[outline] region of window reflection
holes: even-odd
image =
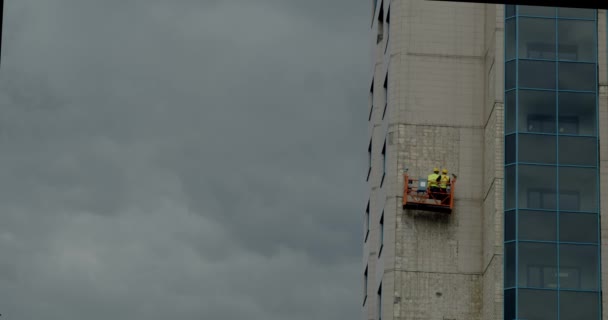
[[[515,243],[509,243],[505,245],[505,273],[504,284],[505,288],[514,287],[515,285],[516,263],[515,254],[516,256]]]

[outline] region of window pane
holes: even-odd
[[[510,60],[515,58],[516,36],[516,19],[510,19],[505,21],[505,33],[506,39],[505,44],[506,48],[505,59]]]
[[[555,7],[530,6],[525,6],[521,5],[520,7],[519,5],[519,15],[541,16],[551,17],[555,17],[556,13]]]
[[[514,240],[515,238],[515,210],[505,211],[504,239],[505,241]]]
[[[515,289],[509,289],[511,290],[506,290],[504,293],[504,319],[507,320],[515,319]]]
[[[578,245],[560,244],[560,288],[565,289],[590,290],[599,290],[598,284],[599,280],[598,271],[598,246],[592,245]]]
[[[520,132],[551,133],[555,133],[556,129],[556,96],[555,92],[546,91],[520,90],[519,93],[519,113],[518,126]]]
[[[512,134],[505,137],[505,163],[507,164],[516,162],[515,161],[516,155],[516,150],[515,148],[516,144],[516,140],[515,142],[516,135]]]
[[[561,17],[574,18],[595,19],[596,17],[596,10],[592,9],[569,8],[560,7],[562,8],[558,8],[558,16]]]
[[[515,106],[516,108],[515,89],[506,93],[505,94],[505,132],[510,133],[515,131]]]
[[[559,216],[560,226],[560,241],[569,242],[577,242],[598,243],[598,214],[574,213],[564,213],[560,212]]]
[[[506,5],[505,9],[506,13],[506,17],[510,17],[515,15],[515,5]]]
[[[560,20],[558,23],[559,33],[559,59],[562,60],[584,61],[595,62],[596,60],[596,54],[595,37],[597,29],[595,21]]]
[[[505,282],[504,284],[505,288],[515,287],[515,269],[516,264],[515,259],[515,243],[506,243],[505,246],[505,276],[504,278]]]
[[[518,272],[518,285],[521,287],[548,288],[557,288],[557,279],[556,275],[557,259],[557,245],[553,244],[519,242],[519,249]]]
[[[597,205],[597,178],[598,174],[596,168],[559,167],[559,172],[559,206],[561,211],[579,211],[596,212],[598,208]]]
[[[560,291],[560,320],[599,320],[599,299],[600,297],[598,293],[588,292],[578,292]]]
[[[519,294],[518,299],[519,303],[518,308],[519,315],[516,319],[537,320],[557,320],[557,291],[547,290],[527,290],[523,289],[518,291]]]
[[[521,18],[519,20],[519,58],[540,59],[544,59],[555,60],[556,56],[556,30],[555,20],[549,19]]]
[[[555,241],[557,237],[557,216],[556,212],[548,211],[536,211],[520,210],[518,216],[518,238],[521,240]]]
[[[554,89],[556,84],[556,66],[554,62],[538,61],[533,61],[519,60],[519,74],[518,72],[519,87],[545,89]],[[565,74],[567,76],[577,72],[576,71],[570,71]],[[579,77],[583,77],[586,73],[578,72]]]
[[[565,134],[596,135],[596,95],[592,93],[581,93],[563,92],[559,94],[559,104],[560,126],[559,133]]]
[[[508,209],[515,208],[515,198],[516,194],[515,185],[516,185],[515,180],[515,165],[505,167],[505,208]]]
[[[550,166],[526,165],[519,166],[518,195],[519,208],[542,209],[556,209],[556,167]]]
[[[566,90],[591,91],[596,91],[596,76],[595,72],[596,66],[595,64],[569,63],[559,63],[559,90]]]
[[[556,136],[531,134],[520,134],[518,143],[519,147],[519,162],[525,162],[544,163],[551,164],[556,163],[557,152],[556,145]]]
[[[593,137],[581,137],[559,136],[559,164],[576,165],[580,165],[597,166],[597,139]]]
[[[505,64],[505,90],[515,88],[515,84],[516,66],[515,61],[510,61]]]

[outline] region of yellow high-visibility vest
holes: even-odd
[[[436,187],[438,186],[437,181],[436,181],[439,176],[438,174],[434,173],[433,173],[428,176],[428,183],[430,187]]]
[[[442,174],[441,176],[441,180],[440,187],[444,189],[448,187],[447,186],[450,181],[450,177],[447,175]]]

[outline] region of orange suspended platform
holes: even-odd
[[[403,209],[413,209],[451,213],[453,209],[455,185],[456,180],[455,176],[452,177],[445,190],[431,190],[426,179],[422,178],[418,179],[412,179],[406,174],[404,174],[404,182],[403,205]]]

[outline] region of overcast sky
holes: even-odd
[[[0,311],[5,320],[66,320],[247,319],[252,320],[319,319],[348,320],[360,318],[362,215],[365,205],[367,93],[369,65],[369,0],[11,0],[5,6],[0,86]]]

